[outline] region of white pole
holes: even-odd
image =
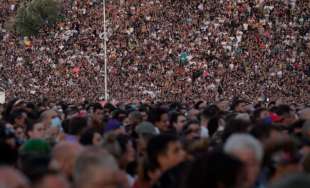
[[[107,40],[106,23],[106,0],[103,0],[103,17],[104,21],[103,19],[104,24],[103,22],[104,28],[104,83],[105,95],[104,93],[105,100],[108,100],[107,82]]]

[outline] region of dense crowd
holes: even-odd
[[[220,101],[213,104],[199,101],[192,105],[177,103],[123,103],[113,104],[108,102],[92,103],[86,102],[79,104],[62,102],[56,103],[46,100],[34,102],[29,102],[19,99],[15,99],[0,107],[1,116],[0,121],[0,188],[151,188],[290,188],[294,187],[303,188],[310,188],[310,107],[306,105],[286,104],[277,102],[259,103],[238,99],[231,101]]]
[[[111,101],[101,101],[104,92],[103,5],[101,0],[63,0],[62,18],[53,28],[43,27],[37,36],[18,36],[12,30],[12,23],[22,0],[0,0],[0,91],[4,88],[8,103],[0,105],[0,188],[193,188],[273,188],[310,187],[310,94],[310,2],[291,0],[161,0],[106,0],[107,22],[108,91]]]
[[[215,0],[135,0],[126,0],[114,1],[106,0],[107,22],[108,90],[111,99],[126,102],[136,99],[146,101],[187,101],[191,99],[201,99],[208,100],[229,99],[238,94],[249,100],[282,98],[288,101],[308,102],[310,68],[309,61],[310,33],[310,5],[308,1],[285,0],[272,1],[266,0],[231,1]],[[51,99],[81,102],[85,99],[101,99],[104,93],[103,44],[104,37],[103,28],[103,12],[102,1],[94,0],[63,0],[63,19],[53,28],[43,28],[38,36],[20,37],[9,29],[21,1],[17,0],[2,0],[0,4],[0,74],[1,84],[6,90],[6,95],[10,97],[16,96],[31,99],[46,96]]]

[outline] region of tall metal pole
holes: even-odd
[[[107,81],[108,77],[107,72],[107,40],[106,23],[106,0],[103,0],[103,17],[104,21],[103,19],[104,24],[103,22],[104,28],[104,83],[105,95],[104,93],[105,100],[108,100],[108,94],[107,87],[108,89],[107,84],[108,84]]]

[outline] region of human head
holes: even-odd
[[[195,140],[200,139],[200,130],[201,130],[200,128],[199,121],[191,120],[193,121],[190,121],[184,126],[183,133],[185,136],[185,138],[187,142],[191,142]]]
[[[225,112],[229,110],[229,102],[225,100],[221,100],[223,101],[220,101],[216,104],[219,109],[223,112]]]
[[[136,126],[137,125],[143,121],[143,117],[142,114],[138,111],[132,111],[134,112],[130,112],[128,117],[130,125]]]
[[[69,134],[77,136],[80,136],[83,130],[83,129],[87,127],[87,118],[83,117],[75,117],[71,119],[70,118],[69,125]]]
[[[139,135],[154,135],[158,134],[156,132],[156,130],[153,124],[149,122],[145,121],[146,122],[142,122],[135,127],[135,133]]]
[[[135,133],[138,135],[137,148],[139,156],[143,156],[145,155],[148,141],[157,134],[156,130],[153,124],[149,122],[141,122],[135,129]]]
[[[59,169],[68,179],[72,179],[74,167],[76,160],[79,154],[83,151],[83,147],[80,144],[76,143],[63,142],[59,143],[53,148],[52,153],[52,163],[56,169]]]
[[[237,117],[234,117],[226,119],[226,123],[223,134],[223,139],[225,140],[233,134],[238,133],[246,133],[250,130],[251,126],[250,122],[240,119],[235,118]]]
[[[226,188],[241,187],[241,183],[242,179],[245,174],[244,169],[242,162],[237,159],[236,158],[221,152],[211,152],[213,153],[208,153],[201,156],[196,159],[192,164],[186,177],[185,184],[185,188],[198,187]]]
[[[112,113],[112,118],[117,120],[122,123],[124,123],[122,122],[126,119],[127,115],[126,111],[119,109],[115,109]]]
[[[181,133],[184,127],[186,122],[186,118],[183,114],[179,113],[173,113],[172,115],[171,113],[170,120],[170,125],[175,129],[178,134]]]
[[[18,141],[22,142],[26,140],[26,135],[23,127],[16,127],[15,130],[15,135],[18,140]]]
[[[169,119],[168,114],[166,110],[162,108],[155,108],[150,111],[149,117],[149,121],[155,125],[159,130],[162,133],[169,131]]]
[[[27,117],[27,113],[23,110],[16,110],[17,111],[13,111],[11,114],[11,123],[12,123],[14,127],[20,126],[21,127],[25,127],[26,125]]]
[[[102,140],[102,136],[100,132],[94,128],[88,128],[84,130],[83,131],[81,134],[79,141],[82,145],[95,145],[99,146],[100,145]]]
[[[184,161],[185,157],[185,153],[180,142],[179,142],[178,138],[172,135],[166,134],[162,134],[152,138],[148,143],[147,150],[147,154],[148,158],[150,161],[152,163],[163,172],[175,166],[181,162]]]
[[[152,185],[156,182],[157,182],[161,175],[160,170],[145,157],[142,159],[139,164],[138,172],[138,176],[137,180],[142,186],[145,185],[145,187],[148,186]]]
[[[46,141],[38,139],[31,139],[21,146],[19,150],[19,157],[18,162],[19,168],[31,181],[35,181],[36,180],[42,176],[42,174],[46,173],[48,170],[51,157],[51,148],[49,144]]]
[[[34,123],[32,124],[28,124],[26,127],[26,132],[27,136],[31,139],[43,139],[45,135],[43,134],[45,134],[45,130],[44,125],[43,123]]]
[[[58,113],[54,110],[47,110],[43,112],[42,111],[40,118],[40,122],[42,122],[43,123],[45,128],[47,128],[51,125],[52,121],[52,119],[58,117]]]
[[[24,175],[15,169],[11,168],[13,167],[1,166],[0,169],[0,187],[9,188],[30,188],[30,186],[29,182]]]
[[[58,174],[55,172],[48,172],[48,173],[43,175],[43,177],[36,181],[33,186],[35,188],[70,188],[70,185],[68,181],[65,177],[60,174]]]
[[[117,163],[113,157],[113,156],[103,149],[98,147],[92,146],[88,147],[79,155],[75,164],[74,173],[74,181],[75,187],[80,188],[96,188],[109,187],[114,188],[123,187],[127,185],[126,178],[120,171],[118,167]]]
[[[143,121],[147,121],[148,120],[148,116],[149,106],[145,104],[141,104],[139,107],[139,109],[138,109],[142,116]]]
[[[200,121],[202,122],[200,122],[202,126],[207,126],[210,119],[216,116],[217,116],[220,111],[220,109],[215,105],[211,105],[209,106],[202,111],[200,115]]]
[[[234,134],[229,137],[224,146],[224,151],[228,154],[230,154],[236,157],[242,161],[245,165],[246,169],[246,176],[245,187],[249,187],[248,188],[253,186],[260,170],[260,166],[263,158],[264,153],[263,148],[261,144],[258,140],[251,136],[247,134]]]
[[[208,126],[209,136],[212,138],[214,134],[218,132],[218,131],[222,131],[225,127],[225,122],[223,118],[220,117],[222,116],[218,116],[211,118],[209,121]]]
[[[280,131],[279,128],[275,126],[268,126],[256,125],[251,129],[250,134],[252,135],[257,139],[265,146],[269,146],[269,145],[274,143],[286,136],[287,135]]]
[[[93,107],[92,120],[95,122],[93,123],[101,124],[103,120],[104,114],[104,109],[100,103],[95,103]]]
[[[234,112],[242,113],[246,113],[246,110],[247,102],[243,100],[237,100],[233,102],[231,108]]]
[[[119,135],[111,134],[112,133],[105,135],[105,136],[102,143],[102,147],[105,149],[114,156],[114,157],[118,162],[119,166],[123,169],[125,169],[127,165],[135,160],[135,151],[133,147],[132,142],[129,136],[125,135]]]
[[[287,176],[288,175],[297,173],[301,172],[302,168],[300,164],[301,159],[302,157],[299,150],[297,142],[295,142],[295,140],[290,137],[285,137],[275,142],[267,148],[266,153],[266,161],[273,164],[272,165],[273,169],[274,169],[272,174],[271,181],[277,181]]]

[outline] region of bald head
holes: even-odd
[[[18,171],[17,170],[10,167],[0,167],[0,187],[7,188],[30,188],[29,183],[28,181],[23,174]]]
[[[56,174],[49,174],[51,175],[47,175],[40,180],[34,187],[35,188],[70,188],[70,184],[69,183],[66,179],[66,178],[60,175]]]
[[[99,147],[93,147],[87,147],[81,154],[78,158],[76,162],[74,173],[74,182],[77,188],[98,188],[110,186],[111,187],[120,187],[123,183],[125,184],[128,182],[122,182],[122,177],[124,177],[119,169],[116,161],[111,154],[110,154],[105,150]]]
[[[79,144],[77,143],[61,142],[55,146],[52,152],[52,160],[54,165],[60,169],[62,173],[68,177],[72,177],[74,165],[79,154],[83,151],[83,147]]]

